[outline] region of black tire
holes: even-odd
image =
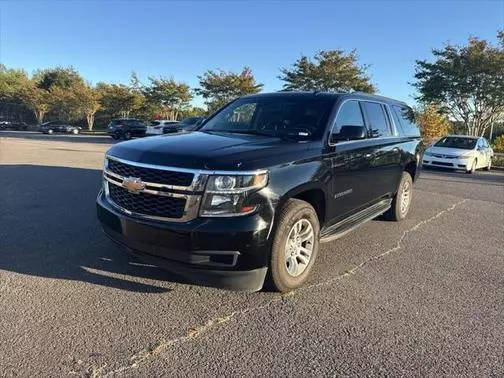
[[[392,221],[401,221],[406,218],[407,214],[408,214],[411,203],[413,191],[413,181],[411,175],[407,172],[403,172],[397,191],[392,201],[391,208],[384,213],[385,219]],[[403,199],[407,192],[408,197],[407,204],[403,203]]]
[[[472,163],[471,168],[468,170],[466,170],[467,175],[468,174],[472,174],[476,171],[477,163],[477,159],[474,159]]]
[[[312,206],[308,203],[304,201],[296,199],[289,199],[280,211],[278,216],[275,234],[272,247],[270,263],[268,275],[268,286],[275,290],[282,292],[289,292],[303,285],[307,280],[317,256],[319,247],[319,236],[320,228],[317,214]],[[312,250],[307,264],[302,264],[298,258],[294,257],[299,265],[304,267],[300,275],[293,276],[288,270],[288,264],[286,251],[287,240],[296,225],[301,222],[307,225],[306,221],[312,226],[313,238],[309,241],[299,244],[306,249],[311,246]],[[302,259],[307,259],[305,255]]]
[[[127,140],[131,139],[131,132],[127,131],[125,133],[124,131],[123,137],[126,141]]]

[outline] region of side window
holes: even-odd
[[[339,110],[333,129],[333,133],[338,134],[342,126],[365,126],[364,120],[362,114],[360,106],[358,101],[348,101],[343,104]]]
[[[235,108],[232,112],[227,115],[227,122],[232,123],[246,124],[250,124],[256,108],[256,103],[247,103],[239,106]]]
[[[393,105],[392,107],[395,121],[401,128],[404,135],[409,136],[416,136],[414,137],[420,136],[420,132],[418,127],[415,122],[414,114],[411,108],[404,106]]]
[[[368,117],[369,127],[373,136],[375,137],[392,136],[391,131],[387,121],[387,117],[381,104],[372,102],[361,102],[364,108]]]

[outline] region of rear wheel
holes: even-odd
[[[413,183],[411,175],[407,172],[403,172],[396,195],[394,197],[391,206],[391,208],[384,213],[385,218],[389,220],[396,221],[400,221],[406,218],[411,204],[412,197]]]
[[[312,268],[317,256],[319,245],[319,232],[320,228],[317,215],[312,206],[307,202],[295,199],[289,199],[281,211],[279,216],[271,254],[270,268],[269,273],[269,280],[272,287],[281,292],[288,292],[302,286],[306,281]]]
[[[77,129],[73,129],[72,132],[72,134],[76,135],[79,134],[79,130]]]

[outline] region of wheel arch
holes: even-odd
[[[310,204],[314,209],[316,213],[319,220],[319,223],[321,226],[325,223],[327,214],[327,204],[328,204],[326,191],[315,183],[308,184],[304,184],[292,189],[285,194],[282,199],[279,203],[279,208],[283,207],[287,200],[292,199],[297,199],[302,200]]]

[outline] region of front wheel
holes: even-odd
[[[289,199],[280,212],[272,248],[269,273],[269,280],[272,287],[278,291],[283,292],[289,292],[303,285],[306,281],[316,259],[319,247],[319,234],[320,228],[317,215],[313,207],[307,202],[295,199]]]
[[[50,128],[47,132],[47,134],[51,135],[52,133],[53,135],[53,130],[51,129]]]
[[[123,136],[125,140],[127,140],[131,139],[132,136],[131,133],[132,132],[126,131]]]
[[[476,171],[477,163],[477,159],[475,159],[472,161],[471,168],[468,170],[466,170],[466,173],[471,174],[475,172]]]
[[[79,134],[79,130],[77,129],[73,129],[72,132],[72,134],[76,135]]]
[[[392,221],[400,221],[406,218],[410,207],[412,198],[413,182],[411,175],[407,172],[403,172],[398,188],[397,192],[394,197],[391,206],[391,208],[384,213],[385,218]]]

